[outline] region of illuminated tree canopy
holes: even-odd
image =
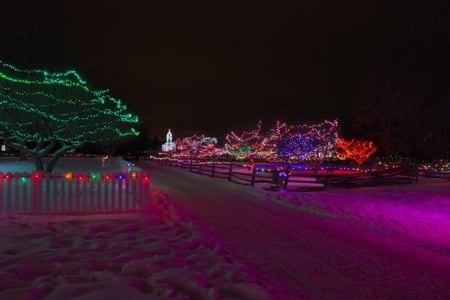
[[[0,136],[6,145],[20,150],[32,156],[38,170],[51,172],[56,162],[65,152],[79,147],[88,142],[100,142],[113,140],[132,135],[140,134],[134,129],[138,122],[138,117],[130,113],[121,101],[111,96],[108,90],[91,90],[86,83],[75,71],[69,71],[62,73],[52,73],[42,70],[22,70],[0,61]],[[44,167],[41,159],[48,154],[53,154],[48,164]]]
[[[233,131],[232,131],[226,135],[225,151],[229,154],[236,157],[238,159],[261,158],[265,159],[269,156],[275,153],[275,151],[270,142],[271,140],[271,136],[267,137],[261,133],[261,122],[259,122],[256,129],[248,131],[244,131],[240,134],[237,134]]]
[[[377,147],[375,145],[372,141],[364,141],[355,139],[347,140],[340,137],[337,141],[336,149],[337,157],[342,160],[349,159],[354,160],[357,164],[361,166],[367,159],[377,151]]]
[[[277,131],[279,134],[279,139],[277,145],[278,155],[286,160],[301,161],[307,161],[313,163],[314,165],[319,164],[325,160],[333,158],[335,154],[335,147],[338,136],[338,120],[333,121],[325,121],[321,123],[308,125],[309,124],[300,124],[288,126],[289,125],[277,123],[276,133]]]
[[[316,164],[320,163],[325,160],[333,158],[335,153],[335,146],[338,135],[338,121],[324,121],[321,123],[307,125],[305,124],[289,125],[278,121],[273,128],[269,130],[266,134],[261,134],[261,122],[259,122],[256,129],[238,134],[232,131],[226,137],[225,151],[239,159],[250,159],[257,158],[269,161],[275,161],[279,160],[288,161],[307,161]]]
[[[216,147],[217,139],[213,137],[205,137],[205,135],[194,135],[192,136],[183,138],[175,140],[176,148],[176,153],[173,153],[172,156],[178,158],[212,158],[217,157],[223,154],[222,150]]]

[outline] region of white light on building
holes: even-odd
[[[176,146],[172,139],[172,134],[169,128],[167,135],[166,133],[166,144],[165,142],[162,146],[162,152],[172,152],[176,150]]]

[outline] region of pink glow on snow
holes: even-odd
[[[240,186],[223,179],[211,178],[172,168],[143,163],[150,171],[152,183],[150,208],[131,214],[79,215],[42,215],[0,214],[0,299],[256,299],[450,299],[450,183],[446,180],[420,178],[419,184],[349,189],[329,189],[319,192],[270,192],[257,187]],[[123,162],[115,166],[121,170]]]

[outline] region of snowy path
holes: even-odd
[[[221,179],[216,179],[142,161],[139,166],[150,171],[152,176],[152,186],[165,192],[205,230],[210,232],[242,263],[249,269],[276,299],[450,299],[450,260],[446,257],[386,236],[353,226],[349,223],[325,215],[309,214],[299,208],[282,205],[263,196],[257,189],[229,183]]]

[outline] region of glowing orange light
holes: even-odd
[[[70,180],[72,179],[72,174],[73,173],[69,172],[65,174],[65,179]]]

